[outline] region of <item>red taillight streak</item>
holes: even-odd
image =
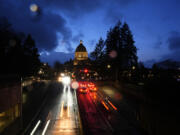
[[[106,109],[109,110],[109,107],[103,102],[105,101],[101,101],[101,102]]]
[[[112,106],[114,110],[118,110],[117,109],[109,100],[108,103]]]

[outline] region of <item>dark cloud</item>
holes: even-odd
[[[138,1],[140,0],[116,0],[118,1],[114,1],[116,2],[120,5],[121,5],[125,6],[133,3]]]
[[[59,10],[59,11],[64,13],[71,17],[78,19],[75,17],[81,17],[81,16],[94,11],[99,9],[106,8],[108,8],[105,5],[113,6],[116,5],[119,7],[121,7],[125,6],[140,0],[117,0],[113,1],[107,0],[40,0],[40,3],[44,5],[47,8],[54,8],[55,10]]]
[[[79,43],[80,41],[80,39],[81,41],[84,36],[84,34],[80,32],[79,34],[75,35],[72,39],[73,42]]]
[[[166,54],[161,57],[161,60],[165,60],[170,59],[176,61],[180,61],[180,50],[175,50],[177,51],[171,51],[170,53]]]
[[[40,59],[44,62],[48,62],[52,67],[54,63],[56,61],[61,61],[59,62],[63,63],[69,60],[69,59],[73,59],[74,57],[74,53],[70,53],[58,52],[52,51],[48,53],[46,52],[42,52],[40,56]]]
[[[31,1],[17,0],[19,1],[7,0],[1,0],[0,3],[0,16],[6,16],[8,19],[11,24],[12,22],[12,26],[16,31],[23,32],[26,34],[31,34],[32,36],[36,41],[37,45],[40,50],[48,50],[46,51],[52,50],[57,47],[58,43],[57,44],[58,40],[59,40],[63,41],[65,44],[68,51],[72,53],[73,49],[71,45],[71,42],[77,42],[82,38],[84,37],[83,33],[79,33],[78,35],[73,36],[71,29],[69,28],[65,19],[63,16],[64,14],[67,18],[69,17],[73,17],[73,19],[77,19],[77,17],[81,17],[83,15],[101,8],[109,2],[108,6],[111,2],[110,1],[98,0],[47,0]],[[121,5],[125,5],[132,2],[134,0],[119,0],[113,3],[117,3]],[[33,4],[37,4],[38,8],[38,12],[31,12],[30,9],[30,5]],[[113,13],[115,14],[111,18],[113,22],[116,18],[118,18],[117,14]],[[60,36],[60,40],[58,36],[57,38],[57,32]]]
[[[124,20],[124,16],[122,12],[121,13],[121,9],[123,9],[127,7],[127,6],[136,2],[140,0],[117,0],[115,1],[109,1],[107,2],[109,6],[108,7],[105,14],[104,18],[104,22],[108,24],[114,24],[112,25],[116,24],[120,19],[120,21],[124,21],[123,18]]]
[[[47,8],[55,8],[53,9],[58,10],[74,18],[93,11],[102,6],[102,4],[103,0],[40,0],[40,4],[41,3]]]
[[[161,37],[158,37],[156,42],[155,43],[154,48],[156,49],[160,49],[163,44],[163,41]]]
[[[120,19],[121,22],[123,19],[123,14],[118,11],[114,9],[109,9],[106,13],[106,15],[104,17],[104,22],[108,24],[113,24],[113,25],[117,23]]]
[[[167,41],[169,49],[173,51],[179,49],[180,49],[180,33],[177,31],[172,31],[172,33],[171,31]]]
[[[48,10],[43,10],[43,7],[41,7],[41,4],[37,4],[39,9],[41,9],[41,13],[35,14],[30,11],[30,7],[31,3],[26,1],[16,1],[16,3],[10,0],[2,0],[0,3],[0,16],[6,16],[9,21],[12,25],[12,26],[16,31],[23,32],[27,34],[30,33],[32,36],[36,41],[37,45],[40,50],[50,50],[54,49],[57,45],[57,34],[58,32],[61,36],[62,40],[66,43],[67,49],[70,51],[72,51],[71,43],[70,42],[72,37],[72,33],[70,28],[68,28],[66,24],[66,20],[61,16],[60,15],[55,13]]]
[[[167,39],[167,44],[169,49],[169,53],[162,55],[161,59],[159,60],[161,61],[169,59],[176,61],[180,61],[180,32],[176,31],[172,31],[169,33],[169,37]]]

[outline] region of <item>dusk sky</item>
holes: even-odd
[[[180,0],[0,0],[0,17],[4,16],[7,17],[12,26],[16,31],[23,32],[27,34],[30,33],[35,40],[43,61],[47,61],[51,64],[56,60],[63,62],[73,56],[75,49],[79,43],[80,40],[82,40],[87,49],[88,53],[92,51],[100,37],[106,40],[107,31],[116,24],[118,20],[125,22],[128,24],[134,36],[135,44],[138,49],[137,55],[138,53],[139,60],[147,64],[167,59],[180,60]],[[31,4],[36,4],[39,9],[37,12],[31,12]]]

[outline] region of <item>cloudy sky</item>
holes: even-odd
[[[59,60],[63,62],[70,58],[73,58],[73,53],[79,42],[82,39],[89,53],[94,49],[95,45],[100,37],[106,38],[107,31],[116,24],[118,20],[128,23],[131,30],[134,36],[135,44],[138,49],[138,54],[139,60],[149,64],[153,62],[168,59],[180,60],[180,0],[0,0],[0,17],[4,16],[7,17],[13,28],[18,31],[28,34],[29,32],[36,41],[38,47],[43,61],[47,61],[52,64],[55,60]],[[38,8],[37,12],[32,12],[32,4],[36,4]]]

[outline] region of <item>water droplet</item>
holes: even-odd
[[[117,52],[114,50],[112,50],[109,54],[110,57],[112,58],[116,58],[117,56]]]

